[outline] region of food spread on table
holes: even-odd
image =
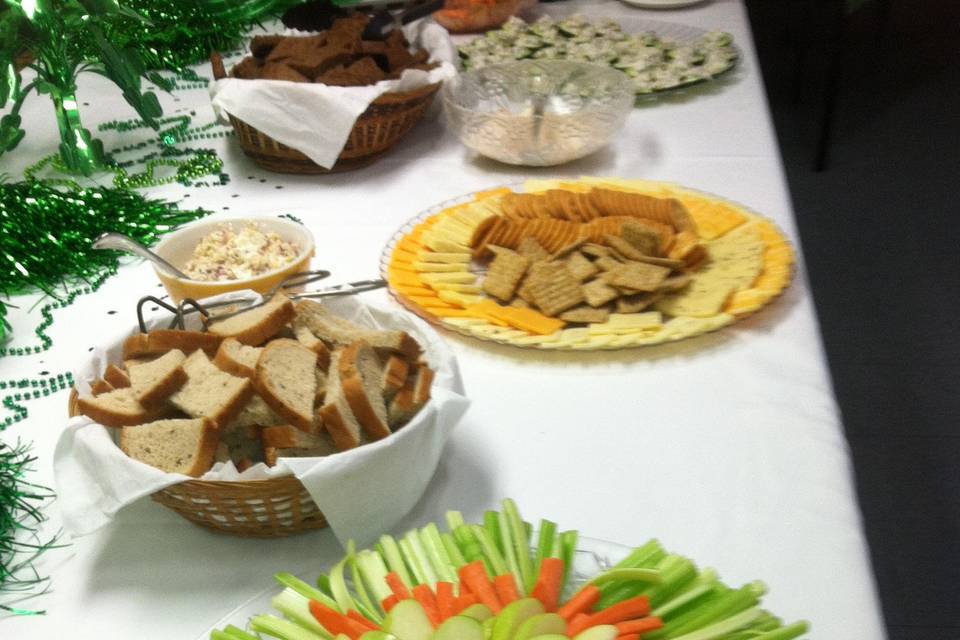
[[[468,335],[517,346],[567,350],[613,349],[656,344],[693,336],[725,326],[761,308],[780,293],[790,281],[795,254],[774,224],[732,203],[670,184],[595,178],[571,182],[552,180],[527,181],[525,193],[505,188],[488,191],[419,221],[390,247],[385,275],[393,292],[408,307],[429,320]]]
[[[368,329],[331,313],[324,305],[307,299],[295,303],[279,293],[264,304],[229,316],[214,316],[205,332],[164,328],[131,336],[123,343],[123,364],[110,363],[102,379],[92,384],[92,396],[79,398],[76,410],[101,424],[119,429],[119,446],[128,456],[162,470],[199,478],[216,462],[232,462],[241,471],[261,461],[272,467],[280,457],[326,456],[384,438],[410,421],[429,400],[434,371],[422,358],[421,346],[404,331]]]
[[[287,572],[273,576],[284,589],[270,601],[279,616],[267,613],[253,616],[247,624],[248,632],[233,624],[211,633],[211,640],[257,640],[251,631],[283,640],[345,639],[350,640],[566,640],[711,640],[741,638],[755,640],[791,640],[805,635],[809,625],[804,621],[788,624],[760,607],[767,586],[757,580],[737,588],[724,584],[713,569],[699,569],[691,559],[666,551],[657,540],[650,540],[608,567],[606,559],[595,558],[591,575],[578,573],[579,533],[559,530],[554,522],[542,519],[534,536],[532,524],[523,520],[513,500],[506,499],[501,512],[486,511],[481,524],[467,524],[459,511],[448,511],[446,533],[434,523],[411,530],[398,539],[384,534],[374,548],[357,550],[350,544],[347,555],[312,585]]]
[[[608,65],[630,75],[637,94],[653,93],[710,79],[732,68],[738,59],[738,52],[729,33],[710,31],[694,41],[678,42],[651,32],[633,34],[625,32],[616,21],[591,22],[586,16],[576,15],[559,20],[545,15],[532,24],[513,16],[502,28],[491,31],[458,47],[465,68],[471,69],[523,59],[572,60]]]
[[[256,222],[248,221],[237,232],[231,224],[223,224],[202,239],[193,250],[192,256],[181,270],[192,279],[203,281],[219,281],[251,278],[280,268],[292,262],[302,251],[296,243],[283,240],[276,232],[262,230]]]

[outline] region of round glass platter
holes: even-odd
[[[628,555],[634,548],[619,544],[581,536],[578,541],[578,547],[575,553],[573,569],[563,597],[568,597],[582,585],[598,574],[607,570]],[[247,630],[247,625],[250,618],[259,614],[270,613],[277,615],[271,606],[271,600],[284,589],[280,585],[272,584],[244,602],[215,622],[195,640],[208,640],[212,631],[222,629],[229,624]],[[316,575],[303,574],[298,576],[310,585],[315,584]]]
[[[432,206],[403,225],[394,233],[381,254],[380,267],[381,277],[387,281],[389,290],[398,302],[430,323],[472,338],[520,348],[565,351],[591,351],[614,350],[652,346],[694,337],[720,329],[748,316],[768,305],[782,293],[792,280],[795,252],[783,233],[768,219],[740,204],[712,194],[668,183],[647,183],[651,186],[669,188],[674,190],[659,197],[683,197],[734,211],[742,220],[737,226],[750,222],[765,225],[785,252],[785,270],[780,282],[771,290],[763,292],[762,301],[752,309],[730,313],[722,311],[711,317],[671,316],[669,321],[665,321],[664,330],[646,340],[615,340],[604,343],[600,340],[585,339],[569,344],[568,335],[558,336],[559,341],[526,339],[505,333],[491,333],[484,326],[479,329],[466,326],[460,318],[444,318],[440,312],[434,313],[400,291],[391,278],[391,265],[395,251],[420,225],[452,207],[474,202],[479,192],[466,194]],[[485,267],[472,259],[467,269],[476,276],[485,275]],[[486,191],[508,188],[516,192],[523,192],[522,185],[514,183],[492,188]],[[559,332],[590,328],[568,326]],[[761,273],[769,266],[765,255]],[[665,323],[678,321],[667,330]],[[766,249],[771,246],[764,241]]]

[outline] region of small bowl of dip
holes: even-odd
[[[203,220],[185,226],[165,236],[152,250],[188,275],[188,279],[174,277],[155,268],[155,272],[175,303],[187,298],[200,299],[232,291],[248,289],[262,293],[267,292],[289,276],[309,269],[309,263],[314,253],[314,238],[305,226],[294,221],[272,217],[253,217],[249,218]]]

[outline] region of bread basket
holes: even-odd
[[[271,538],[280,537],[326,527],[327,521],[301,482],[294,475],[262,480],[222,481],[188,480],[168,487],[151,495],[152,499],[195,524],[219,532],[245,537]],[[70,394],[68,411],[71,417],[77,415],[77,392],[74,388]]]
[[[386,93],[376,98],[358,118],[342,151],[333,167],[328,169],[315,163],[303,153],[284,145],[230,114],[229,118],[243,152],[265,169],[276,172],[298,174],[321,174],[341,172],[364,167],[374,162],[396,144],[422,117],[439,88],[440,83],[434,83],[406,93]],[[214,78],[219,80],[228,77],[221,55],[215,52],[210,56]]]

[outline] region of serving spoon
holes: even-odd
[[[152,262],[166,272],[175,277],[190,280],[189,276],[155,253],[145,247],[135,240],[124,234],[113,232],[105,232],[93,242],[92,247],[99,250],[118,250],[133,254],[146,259]]]

